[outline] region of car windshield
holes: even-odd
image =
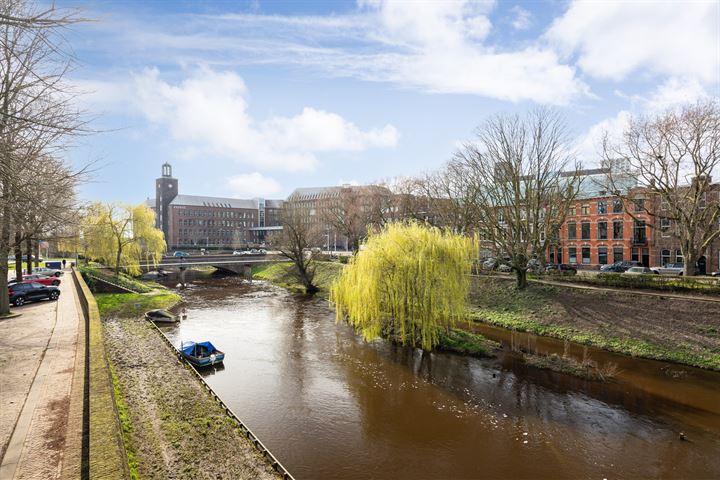
[[[43,288],[43,285],[39,283],[35,282],[32,282],[30,285],[34,288]]]

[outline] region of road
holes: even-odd
[[[82,430],[83,341],[84,327],[79,315],[80,310],[71,277],[67,274],[62,277],[61,295],[58,301],[42,301],[16,308],[12,312],[22,312],[21,316],[0,321],[0,455],[2,459],[0,466],[0,480],[72,478],[80,474],[80,453]]]

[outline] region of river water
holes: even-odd
[[[203,373],[209,384],[298,480],[311,479],[586,478],[594,479],[681,478],[720,478],[720,377],[718,373],[648,361],[639,361],[597,351],[619,361],[623,370],[616,381],[608,383],[590,382],[558,373],[526,367],[511,351],[495,359],[478,359],[445,353],[430,354],[381,342],[364,343],[347,325],[336,325],[325,300],[300,297],[264,283],[242,281],[236,277],[196,279],[182,292],[188,317],[176,326],[162,328],[176,346],[183,340],[209,340],[226,353],[224,368]],[[510,332],[488,328],[483,333],[505,343]],[[531,344],[539,340],[513,337],[510,341]],[[547,349],[569,349],[549,341]]]

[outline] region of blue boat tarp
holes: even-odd
[[[208,341],[203,342],[183,342],[181,348],[183,354],[193,356],[201,356],[199,355],[202,351],[203,356],[207,356],[216,352],[216,349],[212,343]]]

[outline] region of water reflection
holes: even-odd
[[[336,324],[324,301],[293,296],[271,286],[228,278],[199,280],[183,293],[187,300],[188,318],[168,331],[176,344],[182,339],[211,340],[226,353],[225,367],[205,377],[212,387],[250,427],[297,478],[563,478],[714,477],[720,470],[720,439],[715,431],[701,426],[719,422],[717,414],[628,385],[588,382],[552,372],[528,368],[509,353],[496,360],[483,360],[443,353],[426,353],[381,342],[364,343],[346,326]],[[691,442],[678,441],[677,431],[686,432]]]

